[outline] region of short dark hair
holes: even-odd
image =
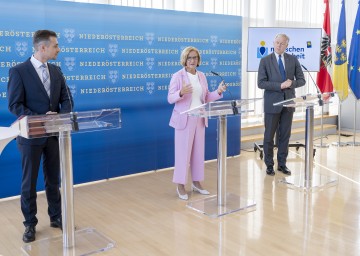
[[[47,44],[50,42],[50,37],[56,37],[57,39],[57,35],[54,31],[46,30],[38,30],[34,32],[33,41],[33,45],[37,50],[37,46],[42,42],[46,42],[44,43]]]

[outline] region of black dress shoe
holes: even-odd
[[[267,175],[274,176],[275,174],[274,170],[272,166],[268,166],[266,170]]]
[[[56,219],[50,222],[50,227],[56,228],[60,228],[62,231],[62,218],[57,218],[59,219]]]
[[[22,238],[25,243],[27,243],[31,242],[35,240],[35,236],[36,230],[35,226],[27,226],[25,229],[25,231],[23,235],[23,238]]]
[[[291,173],[290,169],[289,169],[285,166],[279,166],[278,169],[278,171],[280,171],[287,175],[291,175]]]

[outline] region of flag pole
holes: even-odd
[[[327,143],[323,144],[323,110],[324,104],[322,104],[321,109],[321,131],[320,144],[316,144],[313,146],[321,148],[325,148],[329,147],[329,143],[328,145]]]
[[[354,146],[360,146],[360,143],[358,142],[356,142],[356,125],[357,121],[355,120],[357,120],[356,115],[357,117],[357,107],[358,99],[357,101],[355,97],[354,105],[355,103],[354,118],[354,122],[353,137],[353,141],[351,142],[347,142],[347,145]]]
[[[358,8],[354,24],[351,43],[349,54],[348,62],[349,78],[349,84],[352,92],[354,96],[355,103],[354,118],[354,135],[353,142],[349,145],[357,146],[355,141],[356,133],[356,118],[357,106],[357,102],[360,98],[360,71],[359,61],[360,59],[359,52],[360,40],[359,36],[360,26],[360,0],[358,3]]]
[[[341,102],[339,98],[338,113],[338,142],[333,142],[332,144],[333,146],[342,147],[347,145],[347,143],[341,142],[340,139],[341,133],[340,135],[341,127],[341,110],[342,100]]]

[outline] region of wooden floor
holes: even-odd
[[[81,186],[74,188],[75,214],[75,222],[78,229],[92,227],[116,242],[116,247],[100,254],[105,255],[151,256],[172,255],[206,256],[255,255],[360,255],[360,147],[339,147],[331,146],[327,148],[317,148],[315,158],[314,173],[337,179],[338,185],[313,192],[307,192],[291,189],[277,182],[285,176],[278,172],[272,177],[265,175],[265,167],[258,154],[249,149],[237,157],[229,158],[227,162],[227,191],[256,202],[255,210],[248,212],[237,212],[218,218],[210,218],[186,207],[187,202],[178,199],[172,179],[172,170],[164,170]],[[23,226],[19,198],[0,201],[0,255],[21,255]],[[49,227],[44,194],[38,196],[38,213],[37,240],[61,235],[61,231]],[[304,149],[300,148],[298,152],[291,148],[287,164],[294,176],[303,174],[304,166]],[[202,185],[212,193],[216,194],[217,170],[216,160],[206,163],[206,180]],[[205,197],[189,191],[190,201]],[[337,136],[330,136],[322,142],[337,142]],[[341,137],[341,141],[351,141],[353,137],[347,138]]]

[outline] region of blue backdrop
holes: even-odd
[[[121,108],[122,116],[122,128],[110,131],[76,134],[72,135],[74,180],[75,184],[114,177],[173,166],[173,129],[168,126],[169,120],[173,106],[167,103],[167,90],[172,74],[182,68],[179,62],[181,51],[184,47],[191,45],[196,47],[201,51],[202,65],[198,68],[207,75],[210,90],[216,90],[220,79],[210,74],[211,70],[218,72],[225,79],[234,98],[240,98],[241,77],[241,46],[242,22],[241,17],[113,6],[51,1],[47,0],[17,0],[3,3],[0,10],[0,92],[0,126],[9,126],[16,118],[8,112],[6,91],[9,67],[26,60],[33,53],[32,40],[33,32],[39,29],[49,29],[57,32],[61,52],[54,63],[61,67],[74,97],[76,111],[95,110],[105,108]],[[6,147],[0,158],[0,198],[20,194],[21,164],[15,140]],[[240,121],[237,116],[228,119],[228,155],[236,155],[240,153]],[[209,127],[206,131],[206,159],[215,159],[217,154],[216,141],[217,120],[210,120]],[[42,176],[39,176],[38,190],[43,190]],[[232,99],[231,95],[225,94],[224,100]]]

